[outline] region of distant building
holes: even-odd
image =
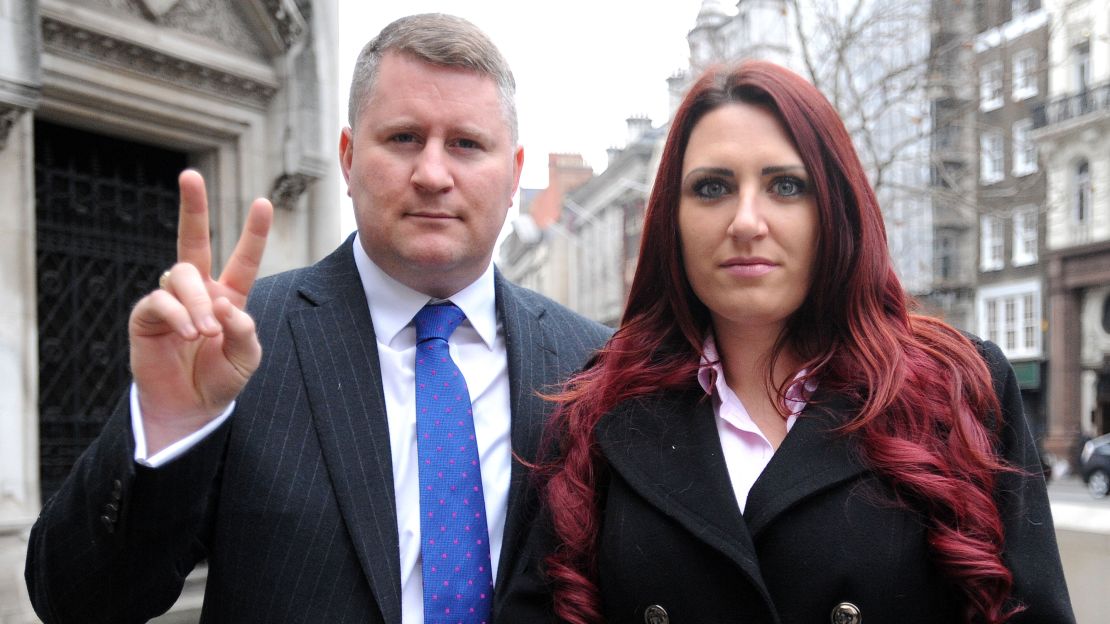
[[[970,108],[978,151],[978,182],[975,196],[978,242],[974,332],[999,345],[1015,369],[1022,392],[1026,414],[1039,440],[1046,432],[1045,388],[1046,347],[1044,321],[1044,227],[1046,178],[1033,137],[1033,112],[1043,104],[1048,92],[1048,66],[1049,16],[1037,0],[1014,2],[992,0],[976,4],[977,32],[974,41],[974,73],[978,86],[978,105]]]
[[[520,215],[513,224],[513,229],[500,247],[500,267],[505,277],[519,284],[545,294],[560,302],[568,302],[570,289],[568,271],[569,254],[567,247],[569,235],[560,222],[565,195],[593,178],[593,171],[579,154],[549,154],[549,185],[543,189],[520,189]]]
[[[571,243],[569,295],[565,303],[583,315],[614,327],[618,326],[636,265],[646,202],[658,163],[667,127],[653,128],[650,119],[643,117],[632,117],[627,120],[629,135],[625,148],[609,150],[609,164],[602,173],[568,195],[564,201],[564,211],[560,221]]]
[[[19,0],[0,3],[0,203],[5,207],[0,225],[0,260],[5,307],[0,312],[0,547],[0,621],[30,621],[21,572],[25,543],[19,540],[121,398],[129,377],[126,323],[130,307],[175,260],[178,201],[176,176],[185,166],[199,169],[207,178],[216,271],[230,255],[251,200],[261,195],[273,198],[277,211],[262,271],[268,273],[311,262],[333,248],[338,238],[338,185],[334,154],[337,129],[336,0]]]
[[[1047,176],[1046,246],[1048,311],[1048,449],[1062,455],[1073,453],[1079,437],[1110,432],[1110,148],[1110,27],[1105,2],[1089,0],[1045,0],[1045,7],[1050,15],[1049,98],[1033,112],[1034,135]]]

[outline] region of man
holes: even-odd
[[[26,575],[35,609],[45,622],[142,622],[168,609],[180,592],[184,577],[199,560],[209,561],[203,622],[479,622],[495,620],[505,582],[530,561],[519,553],[536,504],[525,462],[535,458],[548,405],[535,393],[556,387],[605,341],[607,330],[501,278],[491,264],[493,246],[518,183],[524,152],[517,146],[513,78],[505,62],[483,33],[464,20],[438,14],[404,18],[388,26],[361,52],[351,90],[350,125],[340,138],[340,163],[354,204],[358,232],[315,266],[254,281],[273,211],[264,199],[253,203],[240,240],[219,280],[212,279],[204,183],[196,172],[182,173],[178,263],[163,276],[161,288],[138,302],[129,320],[133,388],[55,498],[48,501],[32,532]]]

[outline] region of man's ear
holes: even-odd
[[[339,143],[339,157],[341,170],[349,188],[350,180],[350,170],[352,165],[353,153],[353,130],[349,127],[344,127],[341,132]],[[351,193],[348,187],[348,195]]]

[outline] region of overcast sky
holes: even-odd
[[[521,185],[528,188],[546,187],[548,152],[576,152],[582,154],[597,173],[605,168],[607,147],[624,145],[626,130],[625,119],[631,115],[648,115],[656,126],[664,121],[668,111],[667,77],[688,65],[687,33],[693,26],[702,0],[672,0],[652,4],[641,0],[564,0],[560,2],[538,2],[499,0],[414,0],[391,2],[372,0],[339,0],[339,58],[341,121],[346,119],[347,92],[353,63],[361,47],[384,26],[402,15],[429,12],[446,12],[465,17],[487,32],[509,61],[518,84],[517,100],[520,122],[520,139],[526,153]],[[348,207],[344,209],[345,231],[353,229]]]

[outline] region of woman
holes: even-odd
[[[568,622],[763,622],[798,623],[1073,622],[1044,484],[1012,370],[997,347],[968,337],[939,321],[912,314],[890,260],[879,206],[841,120],[826,99],[808,81],[767,62],[746,62],[731,72],[711,72],[697,81],[674,117],[645,219],[640,258],[621,327],[594,363],[568,385],[552,425],[562,458],[548,470],[545,497],[557,545],[544,560],[557,615]]]

